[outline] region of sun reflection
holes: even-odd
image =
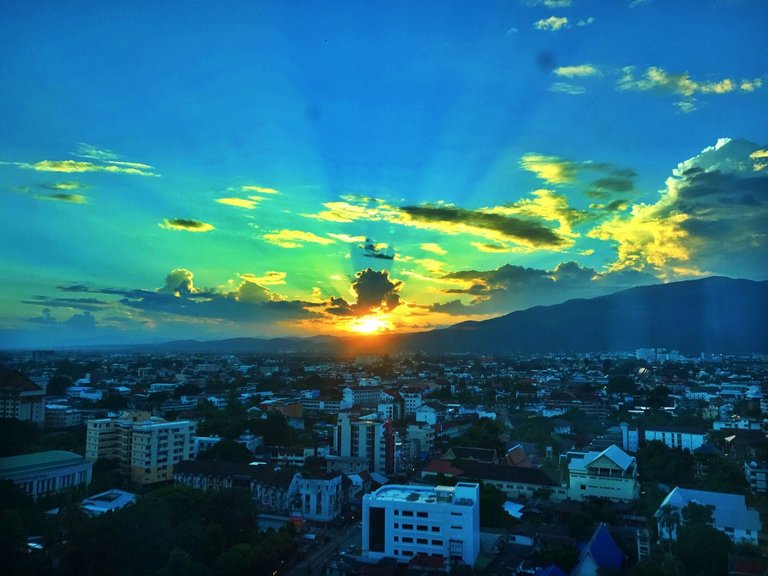
[[[351,325],[351,329],[356,332],[367,334],[375,334],[389,329],[389,324],[385,319],[379,316],[366,316],[355,320]]]

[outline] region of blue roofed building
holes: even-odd
[[[583,548],[576,566],[570,571],[570,576],[597,576],[602,573],[621,570],[625,555],[621,549],[617,546],[605,523],[600,523],[589,542]]]

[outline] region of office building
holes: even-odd
[[[45,422],[45,390],[18,371],[0,368],[0,418],[12,418],[33,423],[43,427]]]
[[[358,457],[367,459],[369,471],[383,473],[392,473],[396,472],[395,459],[395,440],[390,421],[382,421],[356,418],[351,413],[343,412],[338,415],[336,433],[334,437],[334,450],[337,455],[345,457]]]
[[[8,457],[0,458],[0,479],[12,481],[34,498],[47,495],[57,494],[68,489],[88,485],[92,477],[92,462],[87,461],[83,456],[67,451],[54,450]]]
[[[469,566],[474,565],[480,550],[480,516],[479,483],[458,482],[456,486],[386,485],[363,497],[363,520],[362,553],[368,560],[375,561],[385,558],[393,558],[402,563],[408,563],[418,556],[434,557],[443,561],[446,568],[458,560]]]

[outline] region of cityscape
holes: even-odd
[[[18,576],[768,576],[768,41],[768,3],[761,0],[425,0],[421,2],[282,1],[35,3],[10,0],[0,19],[0,286],[0,573]]]

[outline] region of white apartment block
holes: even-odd
[[[404,401],[405,413],[406,417],[415,415],[417,410],[423,403],[423,396],[421,390],[416,391],[403,389],[400,394]]]
[[[479,484],[460,482],[456,486],[386,485],[363,497],[363,518],[362,555],[373,561],[386,557],[395,559],[399,562],[408,563],[417,555],[423,555],[442,558],[447,565],[458,560],[473,567],[480,550],[480,517]]]
[[[194,445],[195,423],[191,421],[179,421],[169,422],[157,417],[152,417],[147,413],[125,413],[119,418],[89,420],[87,424],[86,451],[86,459],[94,461],[100,458],[114,458],[119,460],[123,469],[129,474],[132,481],[142,485],[173,480],[173,465],[183,460],[192,459]]]
[[[298,476],[298,489],[301,505],[301,515],[305,521],[331,522],[340,516],[344,505],[343,478],[342,473],[332,473],[318,477],[301,473]]]
[[[669,447],[691,452],[702,446],[706,441],[708,433],[689,429],[677,427],[657,427],[653,429],[645,429],[644,434],[645,442],[656,441],[660,441]]]

